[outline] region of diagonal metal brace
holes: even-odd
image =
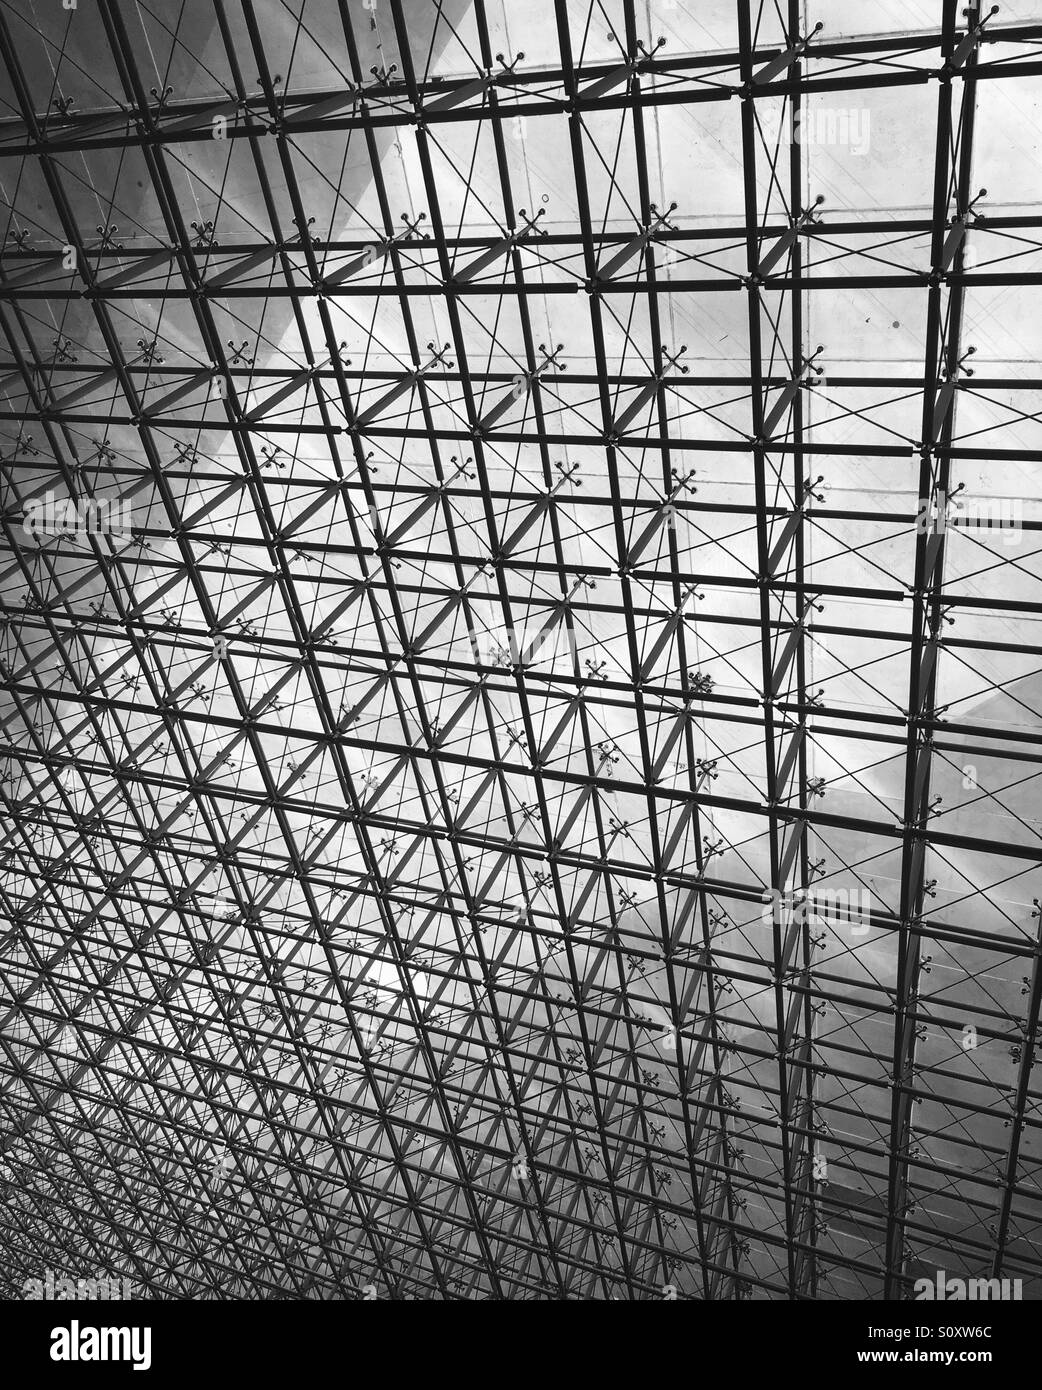
[[[769,275],[772,269],[789,250],[805,227],[817,225],[818,221],[815,209],[824,202],[824,196],[819,194],[811,208],[803,210],[795,220],[791,228],[781,236],[761,259],[757,268],[757,276],[762,279]]]
[[[815,34],[823,28],[823,24],[819,21],[808,37],[797,37],[796,41],[790,48],[779,54],[752,76],[752,84],[757,85],[766,83],[785,71],[803,55]]]

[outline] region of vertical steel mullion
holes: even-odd
[[[807,1063],[796,1067],[804,1093],[805,1115],[799,1127],[807,1132],[800,1172],[792,1174],[794,1187],[805,1189],[804,1205],[810,1230],[804,1238],[811,1251],[797,1266],[795,1296],[817,1296],[817,1206],[814,1185],[815,1147],[815,1078],[813,993],[814,989],[814,966],[809,919],[804,913],[800,945],[807,988],[804,995],[803,1026],[807,1047]],[[806,675],[807,646],[803,624],[809,596],[805,581],[807,529],[804,523],[804,400],[802,391],[797,391],[792,404],[794,506],[801,519],[794,536],[793,550],[800,633],[794,657],[801,728],[808,703]],[[798,234],[790,250],[792,286],[790,297],[791,330],[790,349],[794,371],[798,369],[804,351],[803,282],[803,238]],[[789,199],[792,216],[796,217],[809,190],[804,188],[804,174],[809,172],[809,157],[804,169],[803,144],[794,138],[790,144]],[[803,59],[798,56],[791,69],[794,81],[781,119],[789,118],[793,128],[801,110],[802,98],[799,84],[803,75]],[[800,810],[806,812],[810,803],[807,790],[809,750],[807,737],[800,740],[796,769]],[[809,842],[811,832],[808,826],[797,857],[801,888],[805,893],[810,882]],[[791,36],[799,33],[802,6],[799,0],[788,0],[788,29]],[[801,1222],[794,1222],[795,1235],[801,1236]]]
[[[769,441],[764,440],[763,375],[761,336],[761,295],[757,275],[760,257],[757,233],[758,219],[756,189],[756,125],[752,94],[753,44],[749,7],[743,0],[737,0],[743,91],[741,113],[747,256],[751,399],[754,442],[753,455],[757,514],[757,569],[762,578],[760,593],[760,619],[761,677],[764,691],[763,730],[767,800],[769,807],[769,841],[771,884],[783,896],[771,912],[774,956],[773,985],[778,1076],[777,1099],[782,1140],[781,1164],[786,1235],[788,1297],[795,1298],[797,1282],[789,1117],[788,1112],[788,1067],[785,1052],[785,1001],[784,956],[785,885],[780,882],[780,837],[784,838],[786,821],[779,817],[776,798],[774,713],[770,698],[773,693],[773,668],[770,576],[768,561],[771,547],[768,536],[766,470]]]
[[[421,126],[417,132],[417,145],[427,193],[429,214],[438,246],[443,278],[449,284],[452,272],[447,253],[437,190],[426,132]],[[460,367],[464,394],[470,419],[477,422],[478,414],[469,378],[466,348],[455,295],[447,292],[447,308]],[[406,85],[415,108],[420,109],[419,90],[413,70],[407,32],[400,0],[391,0]],[[497,553],[500,546],[480,435],[474,435],[475,458],[493,552]],[[523,679],[517,677],[516,683],[529,743],[534,755],[538,742]],[[634,1291],[627,1257],[621,1218],[613,1192],[612,1199],[625,1279],[632,1298]],[[581,1001],[582,991],[575,965],[571,941],[565,940],[576,1001]],[[503,609],[511,626],[509,597],[502,566],[496,565]],[[536,778],[547,843],[552,841],[549,812],[540,781]],[[587,1059],[592,1056],[585,1016],[580,1008],[577,1017]],[[566,915],[556,862],[551,857],[550,864],[563,920]],[[590,1085],[599,1126],[603,1126],[600,1103],[591,1065]],[[602,1151],[606,1172],[611,1171],[602,1129]]]
[[[894,1005],[893,1091],[890,1122],[884,1298],[902,1297],[905,1259],[904,1233],[908,1202],[908,1177],[912,1108],[911,1091],[915,1074],[916,1008],[920,978],[921,936],[916,926],[922,913],[927,848],[916,800],[918,760],[932,733],[921,740],[922,719],[935,686],[936,666],[925,690],[920,687],[924,650],[937,619],[937,604],[923,591],[929,532],[925,527],[916,536],[915,575],[911,636],[903,817],[900,924]],[[939,274],[929,288],[922,418],[923,449],[919,472],[919,497],[932,498],[935,443],[944,454],[950,446],[953,404],[942,441],[934,441],[932,429],[942,327],[942,288]],[[943,249],[950,180],[949,147],[952,130],[951,76],[939,84],[936,135],[931,248],[931,266],[937,267]],[[944,0],[941,54],[947,59],[953,51],[957,0]],[[958,344],[954,338],[947,343],[949,361],[957,360]],[[935,575],[943,572],[943,539]],[[921,841],[925,847],[917,865],[916,845]],[[969,158],[970,142],[964,137],[963,148]],[[951,298],[961,297],[961,288],[955,288]],[[921,804],[926,804],[928,781]],[[947,477],[947,456],[942,464]]]
[[[391,259],[395,283],[414,361],[419,361],[418,345],[397,251],[392,248]],[[392,232],[389,206],[371,131],[366,133],[378,193],[389,236]],[[431,442],[437,475],[441,477],[441,467],[426,389],[421,380],[418,386],[419,399]],[[430,725],[421,688],[413,663],[409,661],[409,675],[425,735],[430,739]],[[384,566],[403,644],[407,644],[405,616],[395,594],[389,557],[384,557]],[[340,0],[341,16],[354,70],[359,72],[357,50],[344,0]],[[463,889],[468,915],[472,919],[475,908],[466,886],[460,847],[454,843],[453,847],[457,876]],[[450,816],[442,775],[436,760],[432,760],[442,810],[448,824]],[[489,1279],[502,1297],[502,1290],[494,1263],[486,1246],[486,1262]],[[505,1058],[508,1085],[516,1104],[520,1094],[509,1060]],[[492,1013],[497,1042],[502,1045],[503,1038],[501,1022],[493,1003]],[[473,1181],[468,1179],[464,1183],[469,1204],[478,1201]],[[483,704],[490,735],[494,742],[493,722],[487,703],[487,695],[483,694]],[[458,945],[462,945],[456,911],[450,910]],[[480,940],[477,949],[484,973],[487,979],[487,961]],[[438,861],[446,893],[450,891],[440,855]],[[456,1153],[456,1162],[461,1175],[467,1171],[461,1154]],[[530,1162],[535,1160],[523,1133],[522,1142]],[[482,1222],[476,1217],[476,1226],[480,1239],[485,1240]],[[462,583],[461,563],[456,559],[457,574]],[[442,504],[446,513],[451,512],[446,499]],[[461,366],[461,376],[466,370],[464,362]]]
[[[387,928],[396,948],[396,966],[403,995],[408,1002],[432,1078],[437,1078],[438,1070],[435,1053],[423,1019],[423,1011],[416,996],[411,977],[405,964],[406,954],[393,917],[385,905]],[[307,228],[306,210],[301,199],[291,160],[287,151],[283,131],[276,130],[279,155],[312,279],[317,284],[320,278]],[[266,66],[266,60],[253,9],[252,0],[241,0],[257,63],[262,67],[268,101],[275,117],[274,96]],[[333,331],[324,302],[320,302],[319,309],[331,356],[337,361]],[[302,612],[293,592],[292,583],[287,574],[287,588],[301,631],[305,630]],[[326,701],[316,692],[316,704],[320,710],[329,735],[333,733]],[[443,1095],[440,1099],[442,1115],[448,1134],[452,1134],[451,1112]],[[305,326],[301,318],[302,336],[311,364],[315,365]],[[473,1209],[474,1196],[469,1184],[464,1184],[465,1199]],[[266,181],[259,153],[255,150],[259,176]],[[378,875],[377,860],[370,848],[372,872]],[[433,1241],[429,1235],[425,1239],[433,1260]],[[360,453],[360,443],[356,432],[354,438],[356,452]],[[474,1211],[476,1227],[482,1239],[481,1228]],[[454,1150],[458,1150],[458,1143],[453,1137],[450,1141]],[[326,437],[332,450],[332,435]],[[384,558],[385,571],[389,562]],[[396,682],[391,682],[396,694]],[[288,263],[285,271],[289,279]],[[304,892],[311,896],[305,885]]]
[[[511,231],[516,227],[516,219],[509,170],[504,144],[502,119],[498,112],[498,96],[494,83],[487,92],[506,227]],[[530,391],[537,428],[544,483],[549,489],[554,480],[545,432],[539,376],[533,375]],[[551,503],[547,511],[552,540],[556,573],[563,600],[567,605],[568,591],[565,559],[556,507]],[[535,342],[527,296],[518,295],[518,311],[529,371],[533,373],[536,365]],[[485,0],[475,0],[475,15],[483,63],[490,68],[493,60]],[[550,1236],[550,1221],[541,1189],[537,1183],[536,1188],[541,1223],[546,1231],[548,1247],[558,1260],[555,1245]],[[522,251],[515,243],[508,254],[516,284],[523,285]],[[589,771],[592,760],[585,707],[580,706],[579,717],[582,723]],[[603,857],[606,853],[602,828],[598,816],[597,826],[598,844]],[[587,1190],[583,1184],[581,1191],[587,1215],[593,1221]],[[566,1099],[566,1114],[574,1127],[573,1105],[569,1095]],[[572,633],[570,608],[566,608],[562,623]],[[573,1156],[579,1162],[579,1139],[574,1135],[572,1142]],[[542,955],[538,945],[538,934],[533,931],[533,943],[541,967]],[[562,1061],[560,1045],[554,1034],[554,1050],[557,1063]],[[599,1262],[601,1258],[599,1237],[594,1233]],[[549,1024],[551,1017],[548,1001],[544,1001]],[[503,786],[504,806],[510,805]],[[499,777],[502,785],[504,776],[501,771]],[[508,825],[512,825],[512,818],[508,816]]]
[[[680,1037],[681,1024],[680,998],[672,965],[670,913],[665,886],[662,839],[658,827],[658,800],[652,774],[655,762],[647,735],[647,714],[642,690],[635,686],[634,701],[641,735],[642,757],[646,781],[646,800],[653,859],[656,866],[656,895],[660,927],[660,943],[665,964],[670,1016],[676,1021],[677,1054],[674,1063],[687,1153],[699,1260],[704,1272],[708,1267],[708,1249],[701,1190],[694,1153],[694,1135],[686,1084],[686,1062]],[[646,269],[649,328],[653,349],[653,369],[658,381],[654,405],[665,446],[661,449],[662,487],[668,497],[671,491],[668,391],[662,380],[663,354],[654,240],[650,238],[643,251]],[[633,128],[636,175],[639,190],[641,221],[648,226],[652,221],[645,124],[640,100],[632,101],[629,112]],[[686,599],[679,576],[676,533],[670,526],[668,536],[673,603],[678,610]],[[625,0],[626,47],[628,52],[637,52],[637,25],[633,0]],[[677,658],[681,672],[687,673],[684,622],[679,622],[675,632]],[[709,1018],[715,1071],[720,1069],[719,1039],[714,1007],[710,1007]],[[700,846],[701,820],[695,805],[690,832]],[[729,1180],[725,1186],[728,1215],[733,1221],[735,1213],[732,1185]],[[641,89],[640,73],[632,76],[632,95],[639,96]],[[686,720],[683,736],[686,747],[691,742],[691,721]],[[661,1244],[666,1245],[660,1219],[656,1212],[656,1228]],[[704,892],[696,909],[703,917],[706,909]],[[720,1131],[726,1143],[726,1122],[720,1114]],[[694,780],[689,757],[689,784]],[[642,1126],[647,1143],[646,1124]]]

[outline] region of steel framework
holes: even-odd
[[[1040,1008],[1039,667],[1038,315],[1017,316],[1042,282],[1041,215],[995,152],[996,104],[1039,89],[1042,27],[942,2],[933,30],[830,38],[830,5],[651,5],[563,0],[506,8],[492,0],[194,0],[177,8],[115,0],[0,2],[0,174],[7,226],[0,262],[0,438],[3,477],[0,938],[0,1274],[9,1293],[43,1270],[123,1270],[154,1298],[903,1298],[934,1272],[1040,1283],[1039,1093],[1032,1073]],[[875,179],[837,196],[838,171],[799,130],[871,108]],[[925,149],[922,205],[893,186]],[[904,335],[877,353],[864,334],[873,315]],[[990,524],[1012,498],[1017,526]]]

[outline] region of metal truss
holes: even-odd
[[[125,1272],[154,1298],[902,1298],[933,1272],[1038,1283],[1042,1260],[1036,1043],[1040,1007],[1039,564],[1037,352],[976,346],[968,326],[1042,284],[1042,214],[1013,187],[980,194],[975,143],[986,96],[1039,82],[1042,28],[942,2],[937,30],[832,39],[798,4],[735,3],[716,45],[657,40],[678,7],[548,0],[522,21],[490,0],[305,0],[298,15],[262,0],[198,0],[179,8],[87,0],[45,18],[0,3],[0,158],[6,234],[0,260],[0,464],[3,480],[0,910],[0,1274],[9,1293],[43,1270]],[[800,125],[835,101],[920,113],[890,154],[933,148],[925,206],[901,194],[831,209]],[[861,307],[914,324],[914,351],[875,364],[857,336]],[[731,212],[705,211],[698,138],[711,129],[736,169]],[[953,497],[1022,499],[1017,548]]]

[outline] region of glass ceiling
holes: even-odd
[[[1039,1297],[1041,1096],[1033,1064],[1040,1007],[1040,339],[1042,276],[1037,162],[1042,4],[749,3],[745,0],[181,0],[181,4],[0,2],[0,461],[3,478],[0,896],[0,1283],[7,1294],[44,1269],[124,1271],[154,1298],[906,1298],[921,1276],[1018,1277]]]

